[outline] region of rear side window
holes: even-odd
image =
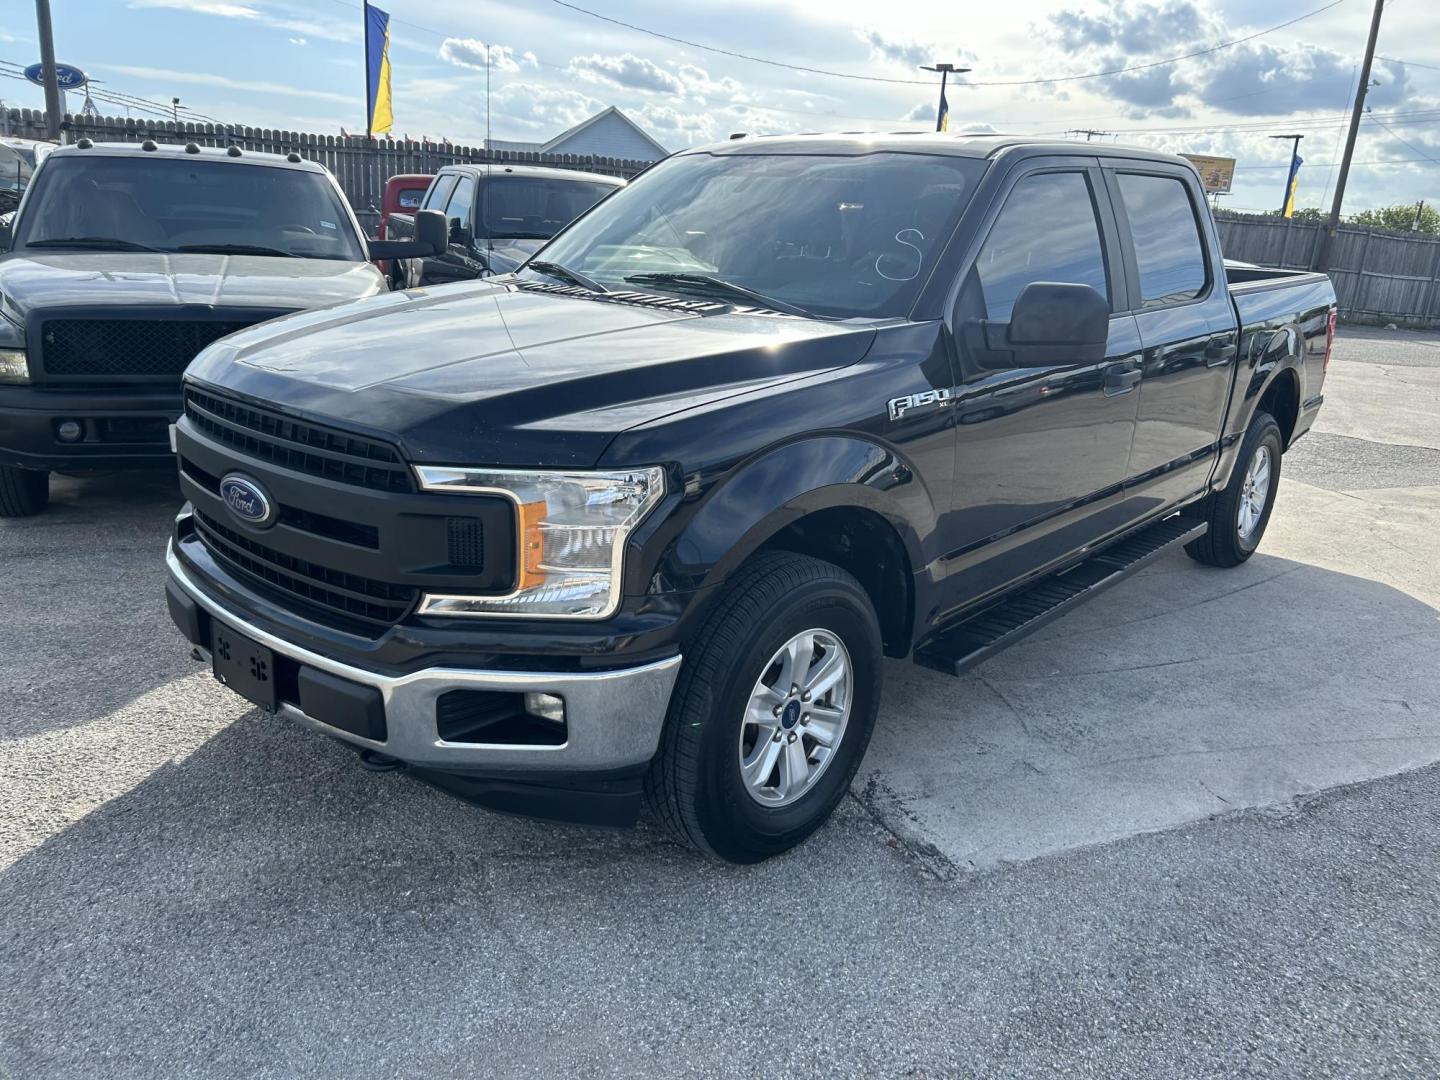
[[[1122,173],[1118,177],[1119,188],[1132,235],[1140,281],[1142,308],[1149,309],[1195,299],[1204,291],[1207,280],[1206,260],[1193,204],[1186,186],[1179,178]]]
[[[443,209],[453,190],[457,179],[456,174],[441,175],[428,191],[425,199],[424,208],[429,209]]]
[[[446,214],[452,225],[457,224],[463,228],[469,228],[471,221],[470,215],[475,193],[476,183],[473,177],[464,176],[460,180],[447,205]]]
[[[1100,229],[1087,176],[1079,172],[1040,173],[1022,179],[1010,193],[981,250],[975,269],[987,319],[1008,322],[1015,302],[1026,286],[1035,282],[1076,283],[1090,285],[1108,299],[1109,293]]]

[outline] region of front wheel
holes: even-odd
[[[49,473],[45,471],[22,469],[10,466],[0,466],[0,517],[23,517],[38,514],[47,506],[49,497]]]
[[[1278,490],[1283,443],[1278,424],[1268,412],[1257,412],[1248,428],[1229,482],[1224,489],[1211,495],[1204,505],[1209,523],[1209,532],[1186,546],[1187,553],[1203,564],[1220,567],[1233,567],[1247,560],[1257,548],[1268,524]]]
[[[645,783],[650,810],[675,838],[714,857],[741,863],[757,862],[798,845],[826,820],[845,793],[867,747],[878,706],[882,668],[881,636],[877,617],[867,594],[852,576],[830,563],[793,553],[761,553],[737,573],[684,661],[658,754]]]

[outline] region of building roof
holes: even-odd
[[[565,152],[563,145],[572,141],[578,136],[609,118],[613,117],[628,127],[635,135],[652,149],[657,159],[668,156],[671,152],[651,136],[625,114],[615,106],[611,106],[575,125],[540,146],[541,152]]]

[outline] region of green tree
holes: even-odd
[[[1415,223],[1417,206],[1411,203],[1363,211],[1349,216],[1348,223],[1369,227],[1409,231]],[[1420,210],[1418,232],[1431,235],[1440,235],[1440,211],[1426,203]]]

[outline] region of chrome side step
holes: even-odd
[[[938,631],[914,652],[914,662],[923,666],[958,676],[1120,581],[1163,554],[1205,534],[1208,524],[1179,514],[1129,534],[1064,571],[1021,588],[995,604]]]

